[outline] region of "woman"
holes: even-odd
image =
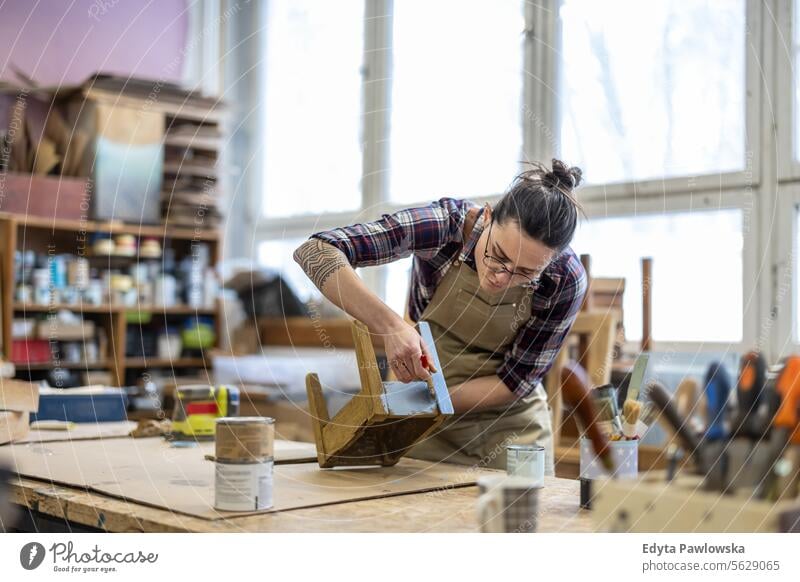
[[[505,468],[505,444],[540,444],[546,449],[546,472],[553,474],[553,445],[549,410],[541,380],[550,368],[582,304],[587,286],[585,270],[569,244],[575,232],[580,208],[573,193],[581,180],[581,170],[554,159],[550,171],[540,164],[516,177],[510,188],[493,209],[488,205],[482,208],[466,200],[443,198],[426,206],[404,210],[372,222],[316,233],[295,251],[295,259],[327,298],[383,337],[388,361],[398,379],[405,382],[429,377],[420,357],[429,350],[415,329],[371,292],[356,274],[354,268],[383,264],[414,255],[408,314],[412,320],[429,322],[456,414],[434,434],[412,449],[410,456],[429,460]]]

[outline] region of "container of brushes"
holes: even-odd
[[[593,480],[610,477],[614,479],[629,480],[638,478],[638,462],[639,440],[626,440],[610,441],[609,446],[614,466],[613,470],[609,472],[595,453],[590,440],[584,437],[580,441],[580,506],[585,509],[591,509],[593,494]]]

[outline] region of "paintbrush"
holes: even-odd
[[[596,388],[591,391],[592,396],[598,409],[599,417],[599,422],[601,422],[601,429],[610,435],[622,435],[622,426],[617,398],[617,389],[611,384],[607,384]]]
[[[435,386],[433,380],[432,375],[438,371],[433,363],[429,361],[429,360],[424,352],[421,356],[421,364],[423,368],[427,370],[431,374],[426,380],[427,385],[430,393],[435,397],[436,395],[435,390]]]
[[[623,435],[628,439],[638,438],[637,425],[642,407],[641,403],[635,400],[627,399],[623,405],[623,417],[624,421],[622,427]]]
[[[639,393],[644,377],[649,359],[649,354],[641,354],[635,362],[628,386],[626,399],[623,405],[622,415],[624,420],[622,427],[622,432],[625,437],[629,439],[636,438],[639,434],[637,431],[637,425],[642,407],[638,400]]]
[[[701,472],[705,473],[703,461],[700,457],[700,444],[698,439],[689,428],[687,422],[678,413],[666,388],[657,381],[651,381],[646,388],[646,396],[660,412],[660,418],[668,425],[670,429],[679,440],[687,455],[694,457],[695,464]]]
[[[636,433],[642,437],[649,429],[652,426],[657,422],[660,415],[659,409],[653,405],[653,403],[648,401],[643,403],[641,410],[640,416],[636,424]]]
[[[595,452],[608,472],[613,472],[614,466],[607,436],[601,431],[597,423],[598,415],[590,394],[589,383],[586,373],[578,363],[568,362],[561,369],[561,388],[564,402],[572,407],[584,426],[585,433],[592,443]]]

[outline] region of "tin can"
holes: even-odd
[[[596,479],[610,476],[616,479],[636,479],[638,475],[638,440],[623,440],[608,442],[615,469],[610,473],[603,467],[593,448],[591,441],[583,436],[580,440],[580,507],[591,510],[591,503],[593,495],[592,488],[592,482]]]
[[[267,458],[272,458],[274,453],[274,431],[275,419],[267,417],[223,417],[216,420],[216,428],[215,437],[216,445],[215,454],[218,461],[233,463],[246,463],[259,462]]]
[[[537,445],[510,445],[506,447],[507,453],[507,472],[509,476],[513,476],[524,477],[531,480],[534,487],[544,487],[545,457],[545,450],[543,446]]]
[[[273,504],[273,458],[262,462],[254,463],[235,463],[215,462],[215,508],[224,511],[255,511],[269,509]]]

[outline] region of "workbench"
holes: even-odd
[[[477,486],[473,483],[480,475],[489,471],[446,464],[403,459],[397,467],[374,468],[365,473],[370,474],[398,474],[402,486],[387,482],[384,487],[388,494],[369,498],[326,501],[317,505],[278,510],[269,513],[229,516],[219,519],[209,519],[101,492],[95,488],[24,475],[12,478],[8,490],[10,501],[23,510],[19,529],[25,531],[194,532],[474,532],[479,530],[476,514]],[[595,530],[589,512],[579,509],[578,481],[548,477],[541,492],[539,532],[586,532]],[[354,484],[351,475],[337,476],[329,470],[323,470],[306,458],[310,444],[276,441],[276,453],[281,450],[287,464],[276,466],[276,471],[283,471],[284,499],[291,492],[285,489],[287,475],[292,479],[291,490],[307,487],[301,480],[318,474],[323,487],[329,487],[332,479],[341,490]],[[54,451],[68,447],[78,466],[85,459],[96,458],[103,447],[113,452],[110,462],[120,467],[131,460],[114,460],[121,456],[136,457],[126,450],[149,451],[160,442],[155,439],[102,439],[43,444]],[[29,466],[43,451],[36,443],[3,449],[7,456],[13,452],[15,462],[21,467]],[[425,473],[425,479],[418,482],[409,479],[409,475]],[[453,482],[455,486],[429,487],[437,482]],[[201,456],[204,450],[196,450],[192,455]]]
[[[23,477],[12,481],[9,486],[11,501],[25,510],[63,524],[65,530],[121,532],[332,532],[479,532],[475,508],[478,494],[477,486],[462,487],[443,491],[410,494],[250,516],[236,517],[224,520],[206,520],[125,501],[106,496]],[[590,532],[595,531],[589,511],[579,509],[578,481],[547,477],[541,493],[540,502],[539,532]],[[27,523],[36,523],[28,516]]]

